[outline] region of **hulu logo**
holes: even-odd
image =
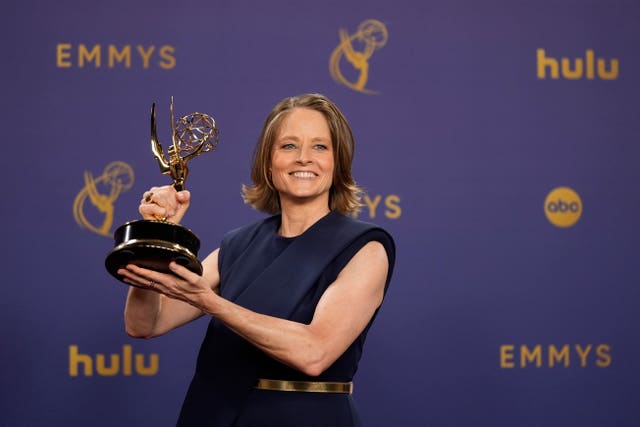
[[[584,58],[580,57],[571,59],[563,57],[559,59],[547,55],[544,49],[537,49],[537,75],[538,79],[546,79],[549,74],[551,79],[558,79],[562,77],[569,80],[576,80],[584,78],[591,80],[598,78],[604,80],[614,80],[618,78],[619,72],[619,60],[614,58],[609,60],[601,58],[596,58],[593,50],[586,50]]]
[[[133,354],[131,345],[123,345],[121,354],[109,354],[109,362],[107,362],[107,355],[98,353],[94,356],[87,354],[79,353],[77,345],[69,345],[69,376],[76,377],[80,375],[91,377],[89,376],[93,376],[94,366],[98,376],[115,376],[119,374],[126,376],[130,376],[135,374],[143,376],[152,376],[157,374],[159,367],[159,355],[152,353],[149,357],[146,363],[144,354]],[[82,374],[79,373],[82,368]]]

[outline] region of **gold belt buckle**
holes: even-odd
[[[303,381],[293,381],[266,379],[259,379],[255,388],[263,390],[284,391],[310,392],[323,393],[334,393],[353,394],[353,382],[325,382]]]

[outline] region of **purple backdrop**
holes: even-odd
[[[224,232],[261,216],[241,203],[240,186],[248,181],[250,156],[265,115],[280,98],[305,92],[322,92],[339,104],[353,126],[357,141],[355,177],[367,190],[367,205],[360,217],[384,225],[397,238],[398,264],[388,296],[369,339],[355,384],[355,398],[367,426],[639,426],[638,261],[640,195],[633,185],[639,181],[640,4],[630,1],[510,1],[438,0],[293,2],[289,1],[146,1],[10,0],[2,14],[2,103],[4,202],[3,284],[0,315],[1,424],[9,426],[172,426],[194,368],[196,354],[207,323],[203,319],[154,341],[131,340],[124,333],[122,311],[127,288],[107,275],[102,262],[114,243],[109,236],[118,224],[136,218],[140,196],[149,186],[168,183],[149,152],[150,103],[157,102],[159,139],[167,145],[169,138],[168,106],[173,95],[177,115],[201,111],[215,116],[222,134],[218,149],[193,161],[188,185],[194,200],[185,224],[200,234],[204,255],[215,248]]]

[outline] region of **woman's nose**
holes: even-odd
[[[298,154],[296,158],[296,161],[301,164],[306,164],[310,162],[311,162],[311,157],[309,152],[310,148],[303,146],[302,145],[298,151]]]

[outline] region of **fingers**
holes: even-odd
[[[202,278],[196,274],[174,262],[169,263],[170,270],[174,274],[166,274],[129,264],[124,268],[117,271],[122,276],[125,283],[141,288],[163,294],[169,298],[176,299],[195,305],[193,296],[204,292],[206,289],[201,281]]]
[[[162,187],[153,187],[148,191],[144,193],[138,210],[144,219],[163,219],[165,220],[174,215],[177,208],[178,202],[176,198],[176,190],[171,186],[166,186]]]
[[[161,220],[179,223],[189,207],[190,199],[190,194],[187,190],[178,192],[171,186],[165,186],[161,187],[153,187],[143,194],[139,207],[139,212],[145,220]]]
[[[190,270],[174,261],[169,263],[169,269],[177,276],[181,278],[190,284],[196,284],[201,277],[201,276],[191,271]]]
[[[160,274],[153,271],[140,268],[134,265],[129,265],[125,268],[120,268],[117,272],[123,279],[124,283],[153,291],[160,292],[161,288],[161,279],[158,277],[153,277],[152,274]]]
[[[190,192],[187,190],[182,190],[184,191],[176,192],[176,197],[179,203],[184,204],[189,204],[190,200]]]
[[[190,192],[187,190],[184,190],[176,193],[177,207],[174,215],[171,216],[170,219],[172,222],[179,223],[182,219],[186,213],[190,205]]]

